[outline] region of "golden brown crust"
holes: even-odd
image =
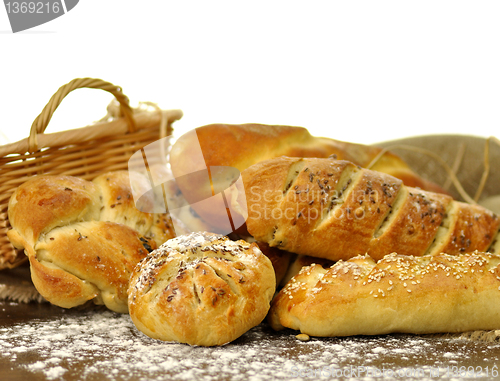
[[[281,157],[256,164],[242,172],[248,212],[247,229],[256,240],[266,242],[271,246],[295,253],[334,260],[346,259],[367,253],[377,260],[395,250],[401,254],[418,256],[445,251],[450,254],[488,250],[493,251],[500,224],[500,219],[493,213],[481,207],[454,201],[448,196],[404,186],[400,180],[386,174],[361,168],[349,162],[330,159],[308,159]]]
[[[488,330],[500,328],[500,256],[477,252],[472,254],[454,255],[441,254],[422,257],[404,256],[393,253],[376,262],[368,256],[359,256],[346,261],[340,261],[326,270],[318,264],[303,268],[280,292],[273,301],[268,320],[274,329],[292,328],[313,336],[377,335],[398,332],[421,334],[443,332],[461,332],[475,330]]]
[[[201,232],[178,237],[167,242],[138,264],[130,280],[129,292],[129,310],[131,318],[139,330],[151,337],[166,341],[175,341],[192,345],[209,346],[222,345],[234,340],[259,323],[264,319],[269,309],[269,305],[275,290],[275,278],[273,268],[269,259],[261,253],[256,244],[250,244],[244,241],[231,241],[226,237],[210,233]]]
[[[94,184],[76,177],[64,176],[38,176],[20,185],[9,200],[9,220],[11,225],[32,245],[38,240],[41,234],[51,230],[52,228],[83,220],[99,218],[99,210],[94,207],[99,201],[100,192]]]
[[[30,264],[31,278],[35,287],[44,298],[52,303],[64,308],[70,308],[82,304],[99,296],[100,292],[94,285],[84,281],[73,275],[68,273],[60,268],[54,267],[49,264],[44,265],[37,260],[33,255],[29,257]]]
[[[148,189],[147,179],[139,173],[117,171],[103,174],[90,181],[68,176],[36,176],[20,186],[11,197],[9,205],[9,219],[13,228],[7,234],[14,246],[24,249],[29,258],[33,282],[40,294],[53,304],[67,308],[82,304],[89,300],[105,305],[113,311],[127,312],[127,290],[129,276],[136,263],[152,250],[176,234],[169,214],[142,212],[135,207],[130,180],[131,175],[135,186]],[[145,207],[151,208],[154,202],[153,198],[144,197],[143,202]]]
[[[127,313],[127,291],[130,274],[137,263],[146,256],[148,252],[156,248],[156,243],[151,239],[139,235],[137,231],[122,224],[100,221],[89,221],[54,229],[35,245],[36,256],[30,259],[30,263],[39,269],[38,274],[42,273],[42,265],[47,272],[48,267],[61,270],[69,276],[74,276],[87,285],[92,285],[94,290],[97,290],[100,301],[113,311]],[[67,295],[64,289],[64,281],[57,284],[40,277],[38,286],[42,295],[53,304],[68,307]],[[50,298],[43,294],[45,290],[50,290]]]
[[[146,234],[153,224],[154,218],[153,213],[144,213],[136,207],[131,187],[131,179],[134,185],[141,186],[147,190],[147,183],[144,176],[136,172],[122,171],[118,171],[110,173],[106,173],[95,178],[92,182],[100,189],[101,199],[100,215],[99,220],[104,221],[111,221],[126,225],[138,231],[142,234]],[[154,201],[154,197],[144,197],[140,200],[144,200],[141,206],[148,212],[153,210]]]
[[[285,286],[292,278],[298,274],[303,267],[310,266],[314,264],[320,265],[326,268],[331,266],[335,263],[327,259],[301,255],[296,255],[290,262],[290,264],[285,274],[280,283],[281,286]]]
[[[212,196],[212,189],[208,176],[182,176],[193,171],[193,167],[200,170],[206,167],[230,166],[242,171],[256,163],[281,156],[326,158],[333,154],[339,159],[347,160],[361,166],[367,166],[382,150],[377,147],[339,141],[333,139],[313,137],[306,128],[276,125],[248,124],[239,125],[213,124],[197,128],[195,132],[184,135],[173,145],[170,156],[171,166],[183,193],[199,200]],[[442,188],[426,180],[414,173],[402,159],[387,151],[372,169],[387,173],[404,180],[406,185],[439,192],[445,192]],[[194,206],[200,216],[217,227],[223,225],[227,220],[222,199],[208,204],[198,204]],[[193,150],[200,146],[203,156],[193,155]],[[212,173],[212,182],[215,188],[222,188],[217,186]]]
[[[448,212],[448,216],[456,216],[456,218],[450,218],[445,222],[449,224],[449,234],[443,237],[443,241],[435,250],[439,252],[461,253],[473,250],[480,250],[493,252],[490,247],[492,243],[498,236],[491,227],[498,226],[499,220],[496,214],[492,213],[484,213],[484,208],[478,205],[472,205],[457,202],[452,204],[452,208]]]

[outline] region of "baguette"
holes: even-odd
[[[247,216],[246,225],[250,234],[257,240],[293,253],[334,260],[348,259],[358,255],[369,254],[375,261],[392,252],[408,255],[421,256],[441,253],[456,254],[471,252],[476,250],[498,252],[500,244],[498,237],[500,219],[492,212],[480,206],[454,201],[450,196],[405,186],[401,180],[383,173],[361,168],[348,161],[328,159],[310,159],[281,157],[258,163],[242,172],[245,196],[241,197],[241,187],[233,198],[244,212],[244,205],[240,205],[246,198]]]
[[[312,336],[324,336],[375,335],[393,333],[407,333],[422,334],[446,332],[462,332],[474,330],[491,330],[500,328],[500,256],[477,252],[470,254],[453,255],[443,254],[421,257],[406,256],[393,253],[376,262],[368,256],[359,256],[346,261],[340,261],[326,269],[316,264],[303,268],[274,298],[268,318],[270,325],[276,330],[290,328]]]
[[[248,124],[241,125],[213,124],[197,128],[180,137],[171,148],[170,161],[172,171],[183,194],[199,215],[215,228],[226,227],[228,217],[224,200],[220,197],[209,202],[200,202],[226,189],[239,178],[239,172],[258,162],[282,156],[326,158],[333,155],[340,159],[348,160],[358,165],[365,167],[381,152],[382,148],[311,136],[306,128],[276,125]],[[372,169],[390,174],[404,181],[406,185],[437,192],[446,193],[443,189],[413,172],[401,158],[387,151],[376,163]]]

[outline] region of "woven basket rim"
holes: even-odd
[[[50,133],[39,134],[39,150],[45,149],[51,147],[60,147],[86,141],[97,139],[113,135],[122,135],[128,133],[128,122],[123,118],[118,118],[113,120],[97,122],[88,126]],[[138,111],[134,112],[134,118],[136,121],[137,130],[152,128],[157,128],[162,117],[166,117],[168,123],[171,123],[182,118],[183,112],[177,108],[170,110],[154,110]],[[0,158],[8,155],[17,154],[25,154],[29,152],[29,136],[16,142],[10,143],[0,146]],[[164,112],[164,116],[160,115]]]
[[[177,109],[169,110],[162,109],[152,102],[141,102],[135,109],[129,106],[127,97],[121,92],[121,88],[102,80],[90,78],[78,78],[59,88],[33,123],[29,136],[16,142],[0,146],[0,174],[4,180],[1,186],[3,196],[0,202],[0,269],[16,267],[26,260],[20,249],[16,249],[8,240],[7,231],[11,229],[8,217],[8,206],[9,198],[16,188],[24,182],[28,176],[47,174],[69,175],[87,178],[109,171],[126,169],[130,156],[136,150],[172,132],[171,124],[183,116],[182,111]],[[107,108],[107,115],[99,121],[83,127],[45,134],[45,130],[53,113],[67,94],[77,88],[92,88],[112,92],[116,99]],[[71,159],[65,160],[64,155],[71,152]]]

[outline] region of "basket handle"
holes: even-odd
[[[120,105],[121,114],[128,120],[129,132],[135,132],[136,126],[133,117],[133,112],[130,106],[128,97],[123,94],[121,88],[103,80],[91,78],[76,78],[65,85],[61,86],[56,93],[52,96],[47,104],[32,124],[28,141],[29,152],[36,152],[38,149],[38,143],[37,134],[43,134],[49,123],[53,114],[64,98],[73,90],[81,88],[86,88],[101,89],[113,94]]]

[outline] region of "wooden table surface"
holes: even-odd
[[[390,379],[391,372],[414,372],[414,379],[445,379],[460,379],[460,367],[468,370],[473,379],[491,380],[493,367],[500,365],[500,342],[490,343],[407,335],[392,335],[376,337],[334,338],[312,338],[307,342],[296,340],[294,331],[273,332],[265,322],[229,345],[216,348],[201,348],[152,340],[136,330],[128,316],[109,312],[102,308],[86,310],[65,310],[46,303],[33,303],[25,304],[2,301],[0,305],[0,380],[168,380],[172,379],[223,380],[256,380],[301,378],[310,379],[315,369],[320,378],[335,379],[334,372],[344,372],[344,375],[368,379],[368,367],[376,379]]]
[[[348,378],[355,379],[455,380],[464,379],[487,380],[500,379],[500,341],[486,342],[452,338],[404,335],[391,335],[375,337],[315,338],[303,343],[295,338],[296,332],[289,330],[274,332],[265,322],[232,343],[219,348],[204,348],[161,342],[148,338],[137,330],[128,316],[112,313],[103,309],[65,310],[46,303],[17,303],[0,300],[0,381],[21,380],[189,380],[193,379],[211,381],[219,380],[342,379]],[[467,143],[462,167],[458,174],[459,179],[470,194],[474,193],[482,173],[482,153],[485,139],[447,137],[426,137],[389,143],[420,145],[440,154],[449,147],[449,164],[452,165],[457,147],[463,142]],[[417,153],[401,149],[400,154],[409,162],[422,164],[422,172],[426,167],[431,179],[441,184],[446,175],[441,168],[434,166],[430,172],[427,157],[413,157]],[[485,196],[498,195],[500,172],[492,169],[485,188]],[[500,161],[500,146],[492,145],[490,155],[492,164]],[[6,273],[0,270],[0,282]],[[415,376],[405,376],[404,371]]]

